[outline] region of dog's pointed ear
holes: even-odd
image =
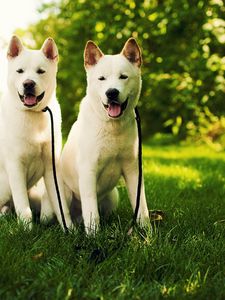
[[[142,61],[142,57],[140,48],[137,43],[135,39],[133,38],[129,38],[125,44],[121,52],[121,54],[125,56],[130,62],[138,67],[141,67]]]
[[[48,37],[50,38],[47,38],[43,44],[41,49],[46,57],[48,59],[54,61],[58,61],[58,50],[55,42],[52,38]]]
[[[92,66],[96,65],[100,58],[104,55],[98,46],[92,41],[88,41],[86,44],[84,52],[84,65],[86,69]]]
[[[11,38],[8,49],[7,54],[8,59],[11,59],[16,57],[20,54],[23,49],[23,46],[21,40],[15,35]]]

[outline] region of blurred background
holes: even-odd
[[[47,36],[52,36],[58,45],[60,57],[57,94],[61,105],[63,116],[63,132],[66,136],[77,116],[80,102],[85,93],[86,85],[85,72],[83,66],[83,51],[87,40],[92,39],[98,44],[104,53],[111,54],[120,52],[126,40],[132,36],[136,38],[143,51],[143,85],[140,103],[140,110],[144,137],[172,141],[188,139],[192,142],[197,141],[203,141],[211,145],[217,150],[223,150],[225,146],[225,81],[224,77],[225,67],[225,7],[222,0],[212,0],[208,1],[198,0],[143,0],[101,0],[95,1],[87,0],[23,1],[10,1],[20,3],[15,11],[15,15],[20,15],[24,23],[15,23],[13,29],[23,40],[26,45],[33,48],[40,47]],[[3,4],[1,10],[1,14],[8,15],[5,11],[7,5]],[[1,47],[5,48],[5,42],[1,42]],[[6,21],[1,25],[5,27]]]

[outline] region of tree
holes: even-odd
[[[111,0],[92,1],[88,0],[61,0],[41,7],[40,14],[46,17],[29,28],[29,32],[39,47],[42,43],[44,38],[50,35],[55,39],[59,48],[60,58],[58,81],[58,95],[62,107],[64,128],[64,134],[68,132],[77,115],[80,101],[85,94],[86,83],[83,65],[83,51],[86,41],[90,39],[94,40],[105,53],[111,54],[120,52],[125,41],[131,36],[137,39],[143,50],[144,63],[143,68],[143,86],[140,104],[144,132],[146,136],[157,131],[172,132],[180,137],[185,137],[189,134],[196,134],[208,129],[209,124],[218,120],[224,113],[225,109],[224,100],[225,82],[224,78],[225,62],[225,22],[222,18],[225,9],[222,0],[203,1],[199,0],[176,0],[146,0],[142,1],[136,0],[115,1]]]

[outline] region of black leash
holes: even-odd
[[[47,106],[41,111],[45,112],[48,111],[50,116],[51,126],[51,142],[52,160],[53,174],[55,186],[60,212],[65,233],[68,233],[68,229],[65,220],[65,218],[62,206],[61,196],[60,195],[58,183],[57,178],[56,168],[55,159],[55,149],[54,130],[54,122],[53,115],[51,109]]]
[[[132,221],[131,226],[128,231],[128,235],[130,235],[131,234],[136,223],[139,209],[140,205],[141,184],[142,182],[142,140],[141,125],[141,121],[137,106],[134,110],[135,112],[135,117],[137,126],[138,134],[138,181],[137,185],[136,204],[135,209]]]

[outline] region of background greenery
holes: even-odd
[[[83,50],[87,40],[92,39],[97,42],[105,53],[119,53],[127,38],[134,35],[143,49],[143,88],[140,105],[144,131],[146,137],[159,132],[150,143],[146,142],[143,148],[145,181],[147,200],[150,209],[162,209],[165,213],[165,217],[160,225],[153,222],[153,235],[138,229],[128,238],[127,233],[132,214],[127,195],[123,185],[119,186],[121,201],[117,213],[106,222],[102,219],[101,229],[94,239],[86,237],[81,227],[66,237],[58,226],[35,225],[30,232],[18,225],[13,215],[0,218],[0,264],[1,268],[0,299],[176,299],[225,299],[225,223],[224,216],[225,206],[224,197],[225,181],[224,174],[225,152],[218,153],[204,146],[189,145],[161,146],[171,142],[171,136],[162,139],[162,133],[171,133],[177,138],[203,139],[221,149],[225,124],[224,114],[225,24],[223,18],[225,10],[222,0],[198,1],[176,0],[147,0],[143,1],[123,0],[111,1],[59,0],[40,8],[41,20],[25,31],[17,32],[37,44],[33,47],[40,47],[46,37],[50,35],[56,40],[60,54],[60,62],[58,78],[58,94],[63,114],[64,136],[68,132],[77,115],[80,101],[85,93],[86,83],[83,65]]]
[[[169,132],[180,138],[192,136],[213,141],[219,138],[225,127],[225,121],[223,117],[225,109],[224,101],[225,83],[224,75],[225,67],[225,22],[223,18],[225,12],[225,8],[222,0],[212,0],[208,1],[198,0],[140,0],[100,0],[96,1],[86,0],[56,0],[49,4],[43,5],[40,11],[41,20],[23,33],[36,42],[36,46],[41,46],[45,37],[50,35],[56,40],[60,54],[60,62],[58,80],[58,97],[61,103],[63,115],[64,133],[67,134],[77,115],[80,101],[85,94],[86,83],[83,65],[83,50],[87,40],[92,39],[102,48],[103,52],[111,54],[120,52],[125,42],[131,35],[137,39],[143,51],[143,88],[140,103],[144,134],[148,136],[156,132]]]

